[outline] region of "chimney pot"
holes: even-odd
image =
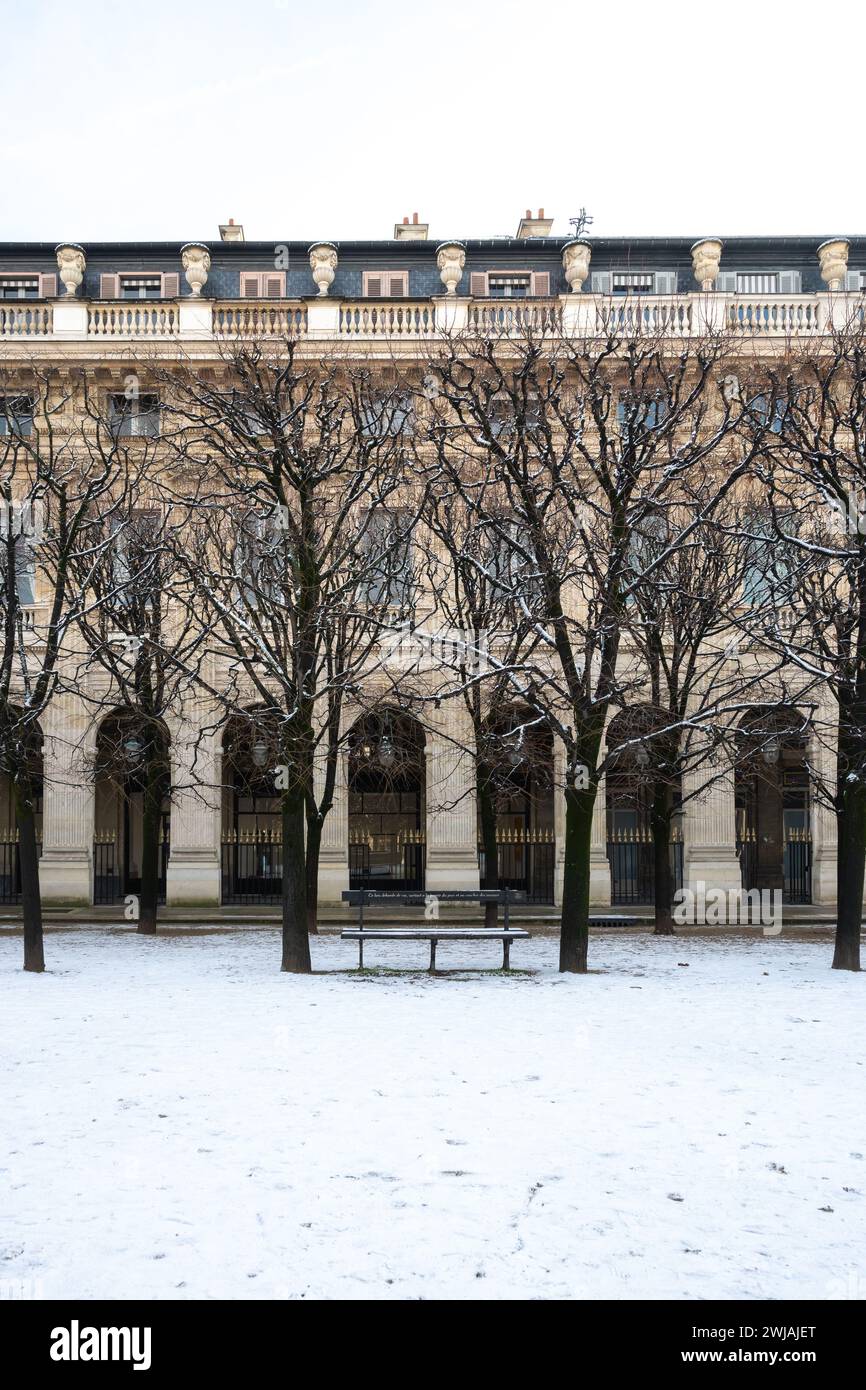
[[[413,219],[413,224],[418,224],[418,213],[414,211],[412,221]]]
[[[532,216],[531,209],[527,208],[525,214],[526,220],[531,220]]]
[[[544,219],[544,211],[543,207],[539,208],[538,217],[539,221]]]
[[[408,216],[404,216],[403,219],[403,225],[409,225],[409,220]]]

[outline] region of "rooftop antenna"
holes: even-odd
[[[570,218],[569,223],[573,229],[575,239],[581,239],[586,236],[588,227],[593,223],[594,218],[588,214],[586,208],[582,207],[577,217]]]

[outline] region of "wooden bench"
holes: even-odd
[[[512,903],[524,901],[525,895],[514,890],[447,890],[425,893],[357,889],[343,892],[342,901],[358,907],[358,927],[342,930],[342,939],[358,941],[359,950],[358,969],[364,966],[364,941],[383,940],[422,940],[430,943],[430,972],[436,970],[436,951],[439,940],[501,941],[503,948],[503,970],[510,970],[510,947],[514,940],[529,939],[531,933],[519,928],[511,928],[509,922],[509,908]],[[397,905],[428,907],[441,901],[452,902],[476,902],[486,905],[493,902],[504,908],[503,928],[451,928],[437,925],[426,927],[366,927],[364,921],[364,907]]]

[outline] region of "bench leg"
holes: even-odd
[[[503,970],[510,970],[510,948],[511,942],[508,940],[503,940]]]
[[[358,970],[363,969],[364,962],[363,959],[363,940],[359,938],[359,953]]]
[[[435,938],[431,938],[430,945],[430,962],[429,969],[430,973],[435,972],[436,964],[436,953],[437,941]]]

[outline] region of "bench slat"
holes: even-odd
[[[341,934],[342,939],[355,940],[451,940],[499,941],[519,939],[530,939],[530,933],[521,929],[505,931],[501,930],[443,929],[432,930],[405,928],[390,929],[380,928],[369,929],[344,929]]]

